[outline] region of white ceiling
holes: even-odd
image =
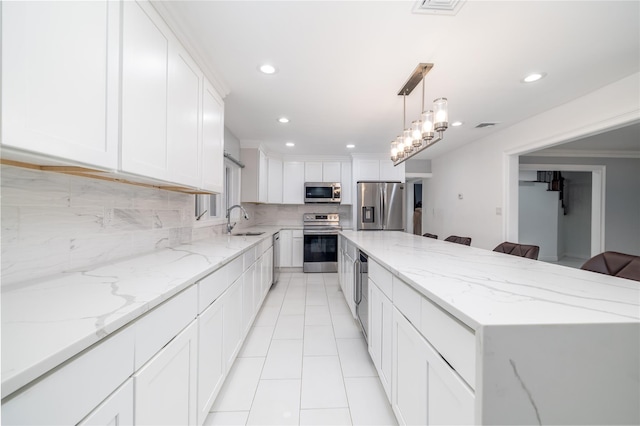
[[[225,125],[246,146],[262,142],[268,150],[293,155],[346,155],[350,153],[388,152],[390,142],[402,130],[403,102],[397,93],[419,62],[430,62],[435,65],[426,78],[426,100],[444,96],[449,99],[450,121],[461,120],[465,125],[447,130],[444,140],[416,158],[433,158],[453,148],[466,144],[639,71],[640,63],[640,1],[466,1],[455,16],[411,13],[415,2],[395,1],[178,1],[156,2],[161,12],[221,84],[225,97]],[[420,111],[421,93],[420,86],[407,99],[407,123],[417,118]],[[532,70],[548,73],[545,79],[527,85],[519,81]],[[273,75],[262,75],[257,69],[262,63],[274,64],[279,71]],[[499,122],[495,127],[475,129],[480,122]],[[280,115],[291,119],[287,126],[276,122]],[[346,148],[347,142],[357,145],[353,151]],[[290,141],[297,145],[291,149],[283,144]]]

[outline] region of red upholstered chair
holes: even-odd
[[[424,232],[423,237],[433,238],[434,239],[438,239],[438,236],[434,234],[426,233],[425,234]]]
[[[640,256],[636,256],[612,251],[607,251],[593,257],[583,264],[581,269],[633,280],[640,281]]]
[[[453,235],[446,238],[445,241],[456,243],[464,245],[470,246],[471,240],[473,240],[469,237],[462,237]]]
[[[495,248],[493,251],[532,259],[537,260],[539,253],[539,246],[533,245],[529,245],[519,244],[508,242],[503,242]]]

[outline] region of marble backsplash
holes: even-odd
[[[137,186],[2,165],[1,170],[1,254],[2,286],[24,283],[46,276],[83,268],[149,252],[161,248],[171,247],[222,232],[224,225],[200,226],[194,228],[194,195]]]
[[[75,271],[124,258],[138,255],[162,248],[172,247],[225,232],[225,224],[205,225],[194,220],[194,196],[187,194],[49,172],[2,165],[0,169],[1,229],[1,286],[25,285],[31,281],[68,271]],[[250,220],[238,220],[236,230],[261,225],[269,225],[301,227],[303,213],[339,213],[342,227],[351,228],[351,206],[335,205],[281,205],[243,204],[250,216]]]
[[[243,204],[250,216],[248,221],[243,220],[238,223],[238,229],[254,226],[265,225],[290,226],[299,227],[303,226],[303,213],[339,213],[341,226],[344,228],[351,228],[351,206],[345,205],[318,204],[296,205],[280,205],[258,204]]]

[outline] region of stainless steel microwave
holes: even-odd
[[[341,184],[338,182],[305,182],[305,203],[330,203],[339,204],[341,201]]]

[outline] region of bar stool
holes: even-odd
[[[539,253],[539,246],[533,245],[527,245],[508,242],[503,242],[496,247],[493,251],[537,260]]]
[[[470,246],[471,240],[473,240],[469,237],[462,237],[453,235],[446,238],[445,241],[456,243],[464,245]]]

